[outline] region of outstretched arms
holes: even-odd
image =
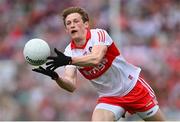
[[[105,55],[107,50],[107,46],[103,45],[96,45],[98,46],[94,46],[92,49],[91,53],[87,55],[77,57],[73,57],[72,59],[72,63],[73,65],[82,66],[91,66],[99,64]]]
[[[57,55],[58,56],[52,56],[48,57],[49,61],[49,62],[46,63],[47,67],[47,69],[55,70],[57,68],[61,66],[67,65],[70,64],[78,66],[90,66],[97,65],[102,60],[105,55],[107,50],[107,46],[103,45],[97,45],[93,47],[91,53],[87,55],[75,57],[70,57],[66,56],[61,52],[59,51],[55,48],[54,50]]]
[[[77,75],[77,71],[75,67],[71,67],[67,66],[65,68],[64,77],[61,78],[60,76],[56,81],[57,84],[62,88],[70,92],[72,92],[76,89]]]
[[[50,61],[45,64],[47,65],[46,69],[45,69],[41,67],[37,68],[38,69],[33,69],[33,71],[49,76],[54,80],[55,80],[58,85],[62,88],[70,92],[73,92],[76,88],[77,73],[76,69],[77,70],[75,66],[69,66],[68,64],[79,66],[91,66],[96,65],[101,62],[101,61],[105,55],[107,50],[107,46],[103,45],[98,45],[93,47],[91,53],[83,56],[74,57],[70,57],[66,56],[61,52],[59,51],[55,48],[54,50],[57,55],[58,56],[54,56],[48,57],[49,60]],[[65,68],[64,77],[59,77],[57,73],[53,70],[61,66],[65,66]]]
[[[73,92],[76,88],[76,82],[77,78],[76,74],[77,72],[75,67],[68,67],[70,66],[65,67],[65,70],[64,77],[59,77],[59,75],[54,71],[50,69],[47,69],[46,67],[46,69],[40,66],[39,68],[33,69],[31,70],[42,74],[43,74],[47,76],[51,77],[51,79],[55,80],[58,85],[62,88],[70,92]]]

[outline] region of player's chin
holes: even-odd
[[[79,40],[81,38],[77,35],[71,35],[72,40]]]

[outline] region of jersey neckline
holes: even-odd
[[[88,41],[91,37],[91,34],[90,29],[87,29],[86,40],[85,44],[81,46],[76,46],[76,43],[75,45],[74,40],[71,40],[71,49],[84,49],[85,48]]]

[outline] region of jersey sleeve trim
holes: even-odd
[[[95,45],[105,45],[110,46],[113,42],[113,40],[112,39],[106,31],[107,30],[99,29],[95,29],[94,34],[93,38],[92,36],[94,44]]]
[[[105,42],[105,38],[106,39],[104,30],[101,30],[97,32],[98,34],[98,41],[101,42]]]
[[[85,48],[88,41],[91,37],[91,34],[90,29],[87,29],[86,40],[85,44],[80,47],[75,45],[77,44],[75,44],[73,39],[71,42],[71,49],[84,49]]]

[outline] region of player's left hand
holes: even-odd
[[[32,71],[40,73],[48,76],[52,78],[50,79],[57,80],[59,78],[58,74],[54,71],[47,69],[42,68],[44,67],[39,66],[38,68],[32,69]]]
[[[47,59],[51,60],[50,61],[46,63],[47,67],[47,69],[53,70],[53,71],[57,68],[61,66],[65,66],[66,65],[71,64],[72,60],[72,58],[64,55],[63,53],[59,51],[55,48],[54,49],[54,50],[57,55],[58,56],[49,56]]]

